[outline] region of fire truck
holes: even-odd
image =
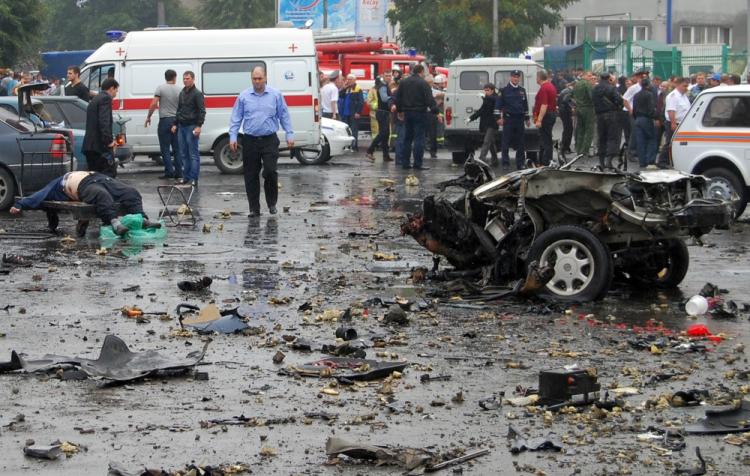
[[[374,85],[375,78],[387,71],[391,71],[396,67],[401,70],[404,76],[408,74],[412,65],[419,63],[426,63],[426,57],[412,52],[406,54],[402,53],[398,45],[378,40],[323,42],[316,39],[316,49],[319,69],[325,74],[329,74],[334,71],[341,71],[342,75],[354,74],[365,98],[365,104],[360,125],[360,131],[369,129],[369,108],[366,102],[367,91]],[[434,74],[442,74],[447,78],[448,69],[440,67],[430,67],[430,71]]]

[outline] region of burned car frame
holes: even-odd
[[[639,173],[575,169],[569,169],[572,163],[560,168],[546,167],[521,170],[494,179],[491,169],[482,161],[471,158],[465,163],[465,175],[438,185],[443,190],[452,186],[463,187],[464,193],[454,200],[441,196],[429,196],[424,200],[422,213],[409,216],[401,227],[402,233],[410,235],[427,249],[446,258],[463,277],[476,276],[492,282],[501,283],[525,277],[532,262],[555,271],[541,292],[556,299],[566,301],[589,301],[603,298],[609,291],[614,275],[626,277],[632,281],[662,288],[676,287],[688,272],[689,254],[683,238],[690,236],[698,238],[712,229],[728,227],[733,217],[731,202],[706,196],[707,178],[671,170],[644,171]]]

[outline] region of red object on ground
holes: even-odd
[[[687,334],[693,337],[702,337],[711,336],[712,334],[704,324],[693,324],[688,327]]]

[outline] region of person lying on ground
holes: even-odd
[[[144,216],[143,228],[159,228],[161,224],[150,222],[143,210],[141,196],[137,189],[118,180],[97,172],[81,171],[68,173],[51,181],[44,188],[29,196],[18,200],[10,210],[11,214],[18,215],[24,210],[41,209],[43,201],[65,201],[82,202],[95,206],[96,214],[105,225],[111,224],[115,233],[121,236],[128,232],[128,228],[120,222],[117,203],[128,214],[140,214]]]

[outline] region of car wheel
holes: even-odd
[[[725,168],[717,167],[706,170],[702,174],[710,179],[708,186],[708,197],[713,198],[721,198],[725,200],[731,200],[734,193],[740,198],[734,202],[735,216],[737,218],[742,215],[746,207],[748,198],[746,188],[739,177],[735,173]]]
[[[543,232],[534,240],[529,251],[527,264],[536,260],[540,266],[551,266],[554,270],[554,274],[542,293],[561,301],[589,301],[601,299],[607,294],[611,285],[613,274],[612,258],[607,247],[591,232],[581,227],[565,225],[552,228]]]
[[[657,241],[656,246],[661,247],[663,252],[657,254],[656,262],[652,265],[646,266],[642,262],[634,266],[628,273],[633,281],[641,285],[647,286],[651,286],[663,289],[668,289],[677,287],[682,281],[686,275],[689,267],[689,252],[686,245],[682,239],[669,239]]]
[[[214,149],[214,160],[217,167],[222,173],[229,174],[242,174],[243,170],[242,147],[238,140],[238,147],[236,152],[232,152],[229,147],[229,137],[225,137],[217,143]]]
[[[6,169],[0,167],[0,210],[7,210],[13,203],[16,192],[16,188],[14,179],[11,173]]]
[[[293,150],[293,156],[303,165],[318,165],[324,163],[331,159],[330,150],[330,146],[327,140],[324,136],[321,143],[316,148],[304,149],[305,150],[298,148]]]

